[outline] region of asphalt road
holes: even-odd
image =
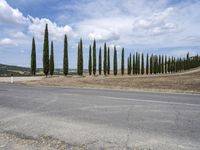
[[[103,148],[108,149],[159,149],[165,150],[173,149],[200,150],[200,95],[180,94],[153,93],[104,90],[80,89],[75,89],[52,87],[36,87],[0,84],[0,131],[12,133],[20,136],[36,138],[42,135],[58,139],[72,146],[79,146],[88,149],[99,149]]]

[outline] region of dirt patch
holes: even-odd
[[[23,134],[10,131],[5,131],[7,132],[1,132],[0,135],[0,149],[5,150],[13,149],[18,150],[28,150],[26,149],[33,150],[39,149],[42,150],[84,150],[84,148],[80,146],[72,145],[65,143],[65,142],[58,139],[52,138],[54,137],[46,136],[32,137],[24,135]]]
[[[127,75],[121,76],[122,75],[115,76],[111,75],[107,76],[102,75],[100,76],[87,76],[89,75],[83,76],[66,76],[68,77],[62,76],[57,76],[45,78],[41,78],[41,80],[29,81],[21,81],[20,83],[31,85],[57,86],[70,87],[91,88],[100,88],[115,89],[136,90],[158,91],[177,92],[189,92],[200,93],[200,69],[198,68],[199,69],[189,71],[184,73],[171,74],[161,75],[130,75],[132,76]]]

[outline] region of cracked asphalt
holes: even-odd
[[[200,150],[200,95],[182,94],[156,93],[138,92],[89,89],[82,89],[54,87],[29,86],[0,84],[0,149],[16,149],[12,142],[18,143],[23,140],[20,145],[26,144],[26,147],[21,147],[18,149],[43,149],[38,147],[38,143],[42,140],[44,144],[50,145],[51,149],[69,149],[76,147],[83,149],[139,149],[166,150]],[[62,145],[57,144],[53,145],[52,143],[61,143]],[[11,139],[16,137],[18,140]]]

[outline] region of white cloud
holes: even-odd
[[[12,34],[12,37],[18,39],[23,39],[27,38],[27,34],[26,36],[23,32],[18,31],[20,32],[16,32]]]
[[[4,24],[5,22],[5,24],[9,23],[22,24],[26,23],[28,21],[26,17],[24,17],[22,13],[17,9],[12,8],[5,0],[0,0],[0,24]]]
[[[121,39],[121,35],[123,35],[123,33],[132,32],[132,27],[131,22],[132,22],[130,18],[125,18],[127,17],[121,18],[116,17],[114,18],[106,18],[90,19],[84,20],[80,22],[75,25],[75,30],[76,28],[77,33],[79,33],[81,37],[91,40],[95,39],[98,41],[102,42],[107,41],[107,42],[118,41]]]
[[[172,22],[168,22],[167,19],[173,11],[174,9],[171,7],[170,7],[161,12],[155,13],[154,13],[150,16],[149,17],[145,17],[141,18],[139,17],[133,21],[133,31],[135,31],[140,30],[140,34],[141,32],[145,32],[145,37],[146,35],[146,34],[151,35],[159,35],[167,33],[176,32],[178,30],[177,26],[173,23]]]
[[[83,39],[85,50],[94,38],[98,41],[97,46],[99,47],[105,40],[112,50],[115,44],[117,45],[117,49],[121,50],[121,47],[125,47],[126,51],[133,50],[147,49],[153,52],[153,49],[164,47],[167,47],[167,51],[171,47],[176,47],[180,46],[185,47],[190,46],[199,45],[199,34],[198,32],[200,24],[199,17],[200,19],[200,1],[195,1],[194,3],[188,2],[179,2],[173,5],[169,4],[169,0],[139,0],[141,1],[133,0],[127,0],[122,2],[121,0],[83,0],[77,2],[75,1],[72,2],[64,1],[58,3],[54,6],[49,5],[49,9],[53,8],[55,9],[45,11],[46,18],[42,18],[24,15],[16,8],[11,7],[5,0],[0,0],[0,25],[2,30],[0,37],[0,45],[10,45],[14,42],[13,49],[16,49],[15,44],[18,50],[23,49],[25,54],[31,49],[31,42],[32,36],[35,36],[38,48],[38,50],[41,50],[44,34],[45,23],[48,23],[50,37],[49,35],[49,40],[56,40],[55,45],[56,49],[62,50],[63,44],[63,38],[64,34],[68,34],[69,40],[70,53],[76,56],[76,47],[79,37]],[[55,20],[50,20],[48,17],[48,11],[51,14],[55,14]],[[42,0],[35,0],[33,3],[41,6]],[[24,0],[20,0],[25,4],[31,3]],[[62,54],[63,53],[55,53],[55,57]],[[24,5],[22,6],[27,8],[31,5]],[[38,11],[42,12],[40,7],[37,7]],[[60,6],[59,10],[56,9],[58,4]],[[159,50],[154,52],[159,53]],[[179,54],[182,52],[175,52]],[[196,49],[195,52],[200,50]],[[61,64],[63,63],[59,62],[57,63]]]
[[[42,19],[38,18],[34,18],[30,16],[29,15],[30,23],[28,27],[28,32],[39,38],[43,38],[44,33],[45,25],[48,24],[48,28],[50,36],[53,40],[58,40],[63,39],[64,35],[66,34],[70,36],[75,36],[75,33],[73,32],[71,27],[67,25],[63,26],[59,26],[54,22],[50,21],[49,19],[43,18]]]
[[[13,40],[8,38],[5,38],[0,40],[0,45],[2,46],[13,45],[14,44]]]
[[[20,28],[16,28],[16,30],[8,31],[7,34],[4,35],[4,37],[7,36],[7,38],[6,39],[1,41],[1,43],[5,45],[6,44],[12,41],[15,41],[16,44],[19,43],[25,42],[30,39],[31,39],[32,36],[34,36],[39,39],[43,39],[44,31],[46,23],[48,24],[48,27],[51,40],[55,40],[57,41],[63,39],[65,33],[69,36],[75,37],[77,35],[73,31],[71,27],[67,25],[63,26],[59,26],[54,22],[46,18],[35,18],[31,16],[26,17],[17,9],[12,8],[5,0],[0,0],[0,24],[3,24],[5,29],[7,25],[11,25],[16,24],[18,25],[18,27],[21,25],[21,28]],[[21,31],[19,31],[20,29],[23,30],[27,30],[27,32],[26,34]]]
[[[93,32],[89,33],[88,37],[89,37],[90,40],[96,39],[98,41],[111,41],[120,39],[120,37],[119,33],[116,32],[108,29],[97,29]]]

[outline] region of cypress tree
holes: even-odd
[[[176,63],[176,72],[179,72],[180,70],[180,58],[177,58]]]
[[[141,71],[140,60],[140,54],[138,52],[138,73],[139,75]]]
[[[151,65],[150,74],[152,74],[154,73],[154,55],[152,54],[151,56],[150,67]]]
[[[80,67],[80,74],[78,75],[83,75],[83,46],[82,39],[80,39],[80,48],[79,46],[80,50],[80,59],[79,57],[80,61],[80,65],[79,63]]]
[[[133,74],[136,74],[136,64],[135,55],[133,53]]]
[[[114,53],[113,64],[113,68],[114,74],[116,77],[117,73],[117,53],[116,46],[114,46]]]
[[[167,64],[167,56],[165,56],[165,75],[168,71],[168,70],[167,67],[168,69]]]
[[[135,66],[136,74],[138,74],[138,52],[136,52],[136,57]]]
[[[162,71],[161,59],[161,55],[159,55],[159,60],[158,64],[159,68],[158,69],[158,73],[161,73]]]
[[[44,37],[43,52],[43,71],[46,77],[47,77],[49,70],[49,46],[48,31],[48,25],[46,24]]]
[[[92,49],[90,44],[89,51],[89,60],[88,67],[89,75],[93,74],[92,73],[92,57],[91,50],[92,52],[91,48]]]
[[[164,56],[162,55],[161,70],[162,74],[164,74]]]
[[[121,74],[124,75],[124,48],[122,48],[121,63]]]
[[[108,74],[107,73],[107,47],[105,42],[104,45],[104,61],[103,65],[104,69],[104,75]]]
[[[172,55],[171,62],[171,72],[173,72],[174,68],[174,59]]]
[[[54,73],[54,52],[53,48],[54,50],[53,45],[53,40],[51,43],[51,48],[50,61],[50,65],[49,63],[50,68],[49,69],[51,77]]]
[[[183,71],[184,67],[183,60],[184,59],[180,58],[180,72]]]
[[[99,75],[101,75],[102,67],[102,59],[101,52],[101,48],[100,46],[99,53]]]
[[[77,74],[80,75],[80,43],[78,41],[78,49],[77,62]]]
[[[187,70],[187,61],[185,57],[183,60],[183,70]]]
[[[128,56],[127,63],[127,74],[130,75],[130,60]]]
[[[181,72],[182,70],[182,59],[180,57],[179,62],[179,67],[178,71]]]
[[[174,71],[177,72],[177,67],[178,63],[176,58],[174,58]]]
[[[93,75],[96,75],[96,40],[94,40],[93,45]]]
[[[108,68],[107,72],[109,76],[110,72],[110,48],[108,46],[108,53],[107,58],[108,56],[107,63],[107,70]]]
[[[146,63],[146,73],[148,76],[149,72],[149,56],[147,52]]]
[[[36,72],[36,50],[34,36],[32,40],[32,45],[31,58],[31,74],[35,76]]]
[[[171,60],[171,72],[174,72],[174,57],[172,55]]]
[[[171,73],[171,58],[169,56],[168,61],[168,72]]]
[[[160,71],[160,66],[159,57],[161,56],[157,56],[157,68],[156,73],[159,73]]]
[[[186,58],[186,69],[190,69],[190,62],[189,53],[188,51]]]
[[[155,55],[153,59],[154,65],[154,72],[153,70],[154,74],[157,74],[158,70],[157,59],[157,55]]]
[[[141,71],[142,76],[144,73],[144,54],[142,52],[142,58]]]
[[[65,35],[64,38],[64,49],[63,62],[63,73],[65,76],[68,75],[68,44],[67,35]]]
[[[174,66],[173,61],[174,59],[172,55],[171,60],[171,72],[173,72],[173,64]]]
[[[159,63],[159,56],[156,55],[156,67],[157,65],[156,69],[156,73],[159,73],[160,68]]]
[[[132,56],[130,52],[129,61],[129,67],[130,71],[129,71],[131,75],[132,71]]]

